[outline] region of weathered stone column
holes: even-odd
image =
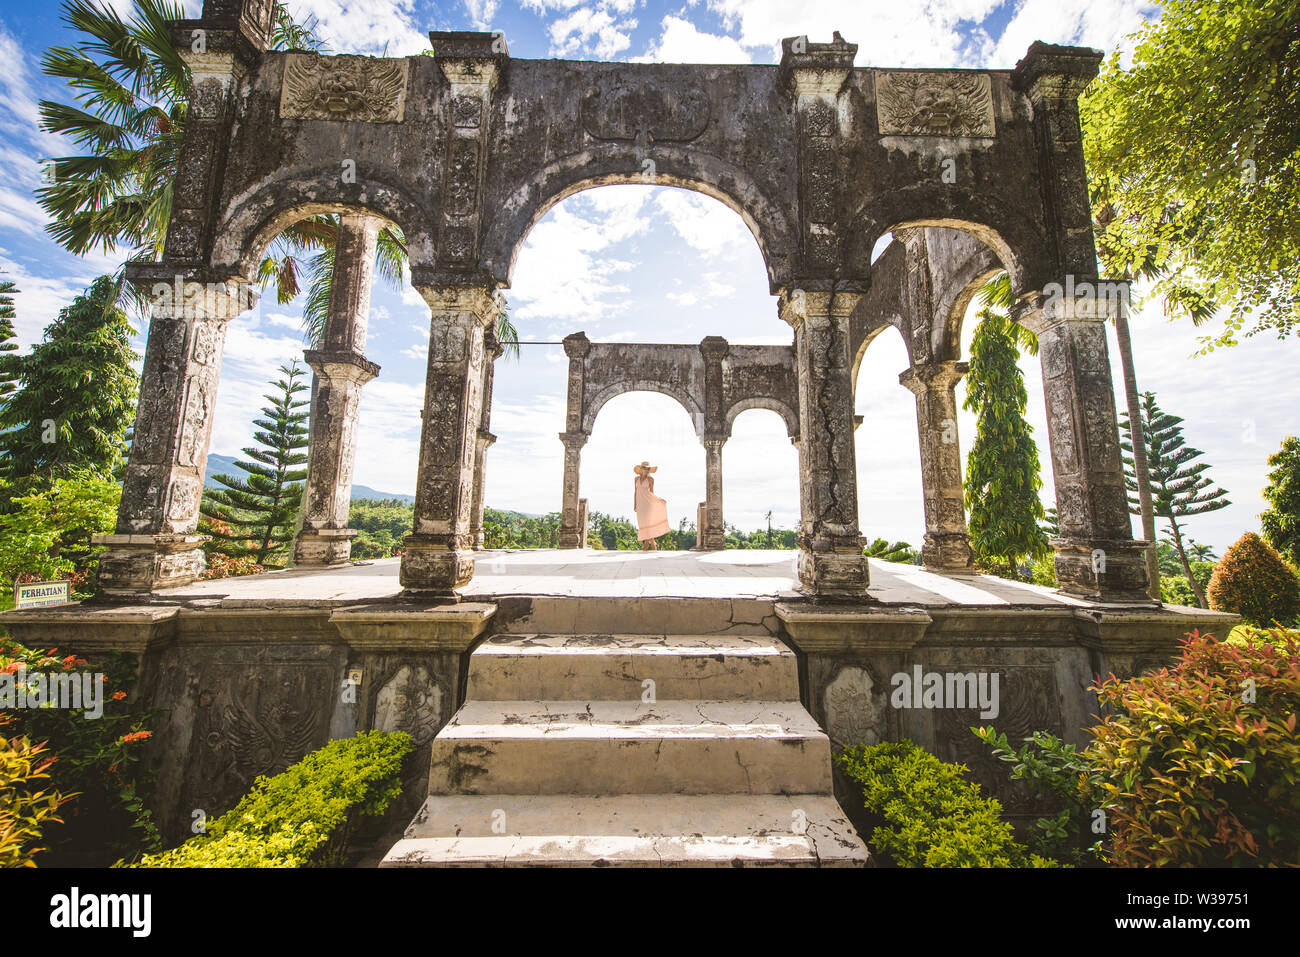
[[[1096,73],[1103,55],[1097,51],[1035,43],[1012,73],[1013,85],[1030,97],[1040,166],[1050,188],[1044,190],[1045,218],[1055,235],[1058,276],[1043,286],[1041,295],[1022,298],[1014,317],[1038,336],[1056,489],[1059,535],[1053,542],[1057,578],[1063,591],[1103,601],[1151,602],[1142,543],[1132,540],[1104,322],[1119,308],[1127,289],[1103,288],[1096,283],[1097,264],[1077,100]]]
[[[706,499],[703,510],[704,524],[700,534],[701,548],[705,550],[721,550],[725,548],[726,540],[722,496],[722,449],[728,437],[724,435],[706,435],[702,440],[706,453]]]
[[[360,213],[342,214],[336,240],[335,263],[326,325],[319,349],[306,351],[305,360],[315,373],[308,468],[303,507],[303,523],[295,542],[295,562],[302,566],[346,564],[355,532],[348,527],[362,386],[377,375],[380,367],[364,358],[379,221]]]
[[[1020,312],[1019,320],[1038,336],[1057,504],[1058,536],[1053,542],[1056,574],[1062,591],[1105,601],[1150,602],[1142,543],[1133,541],[1122,464],[1104,318],[1081,315],[1096,310],[1094,305],[1064,302],[1055,307]]]
[[[455,589],[469,582],[473,572],[473,540],[470,533],[475,461],[484,385],[482,367],[486,359],[484,344],[485,329],[494,325],[504,306],[494,290],[484,286],[439,285],[418,287],[431,309],[431,330],[419,459],[413,533],[406,538],[399,581],[409,593],[455,598]]]
[[[581,451],[590,437],[586,433],[580,431],[558,433],[564,445],[564,468],[562,494],[561,525],[558,538],[559,548],[580,548],[585,546],[580,513],[579,482]]]
[[[861,293],[784,289],[780,297],[780,316],[793,326],[800,415],[799,449],[801,498],[800,552],[798,566],[801,591],[820,596],[863,596],[869,575],[858,525],[854,422],[849,344],[849,317]]]
[[[561,520],[558,542],[560,548],[577,548],[585,546],[585,533],[579,520],[579,481],[581,450],[590,436],[583,431],[582,417],[585,388],[585,361],[592,345],[584,333],[579,332],[565,336],[562,346],[569,359],[569,366],[566,396],[566,431],[558,435],[565,446]]]
[[[900,375],[899,382],[915,394],[916,400],[926,529],[922,551],[923,565],[928,568],[958,570],[971,568],[972,560],[965,518],[955,387],[968,368],[968,363],[951,361],[931,361],[913,367]]]
[[[192,582],[202,570],[201,536],[196,533],[227,321],[256,304],[256,292],[240,279],[207,283],[167,277],[173,268],[165,264],[132,263],[127,266],[127,277],[150,298],[149,332],[141,378],[141,393],[115,533],[93,537],[95,542],[109,547],[100,562],[99,583],[106,594],[136,594]]]
[[[485,333],[485,351],[487,355],[483,370],[483,392],[480,428],[477,435],[471,529],[475,551],[484,548],[484,535],[483,520],[485,504],[485,473],[486,451],[496,440],[496,436],[490,432],[490,418],[495,362],[505,351],[497,339],[494,330],[488,329]]]

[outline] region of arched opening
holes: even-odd
[[[485,496],[489,507],[549,515],[561,510],[567,452],[556,434],[568,432],[566,401],[571,361],[559,341],[581,330],[596,348],[635,342],[645,363],[595,373],[574,427],[590,436],[575,455],[580,478],[575,499],[586,500],[589,514],[602,513],[634,521],[631,466],[646,459],[659,466],[655,492],[667,500],[673,531],[697,532],[697,506],[706,499],[701,339],[714,334],[734,344],[790,345],[791,334],[770,294],[763,257],[751,229],[733,209],[701,193],[660,186],[620,185],[572,192],[536,222],[521,247],[508,294],[510,315],[519,332],[519,355],[498,360],[489,421],[497,439],[489,454]],[[742,495],[736,505],[756,513],[759,504]],[[674,345],[656,356],[654,344]],[[690,375],[677,377],[690,364]]]
[[[861,347],[855,382],[855,415],[862,417],[854,435],[857,470],[859,527],[868,545],[881,538],[892,544],[902,541],[919,553],[926,529],[916,404],[914,397],[898,379],[911,365],[903,336],[892,324],[879,328]]]
[[[739,413],[734,420],[730,437],[725,444],[722,467],[724,514],[726,523],[742,534],[737,539],[746,547],[794,548],[800,513],[799,467],[797,450],[790,440],[787,423],[780,413],[770,409],[755,407]],[[768,528],[773,530],[769,541]]]
[[[659,393],[636,391],[621,394],[605,404],[595,422],[591,437],[584,450],[580,484],[589,509],[589,536],[602,537],[596,514],[629,522],[635,530],[636,516],[633,506],[633,466],[645,460],[657,468],[654,493],[666,500],[670,527],[675,532],[692,531],[696,523],[696,507],[705,497],[705,470],[704,453],[689,416],[678,401]],[[678,544],[675,539],[660,544],[667,549]],[[606,533],[605,548],[611,544]]]

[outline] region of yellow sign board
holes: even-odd
[[[70,582],[66,580],[52,581],[15,583],[15,608],[18,609],[65,604],[70,603]]]

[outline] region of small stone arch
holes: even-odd
[[[348,212],[364,212],[401,229],[413,269],[432,259],[433,245],[428,234],[427,219],[417,202],[401,189],[368,177],[365,187],[356,189],[356,196],[323,201],[316,197],[337,192],[338,170],[331,167],[316,173],[279,179],[267,183],[227,209],[214,243],[212,261],[215,268],[230,270],[251,279],[265,250],[276,237],[292,224],[314,215]]]
[[[621,395],[633,392],[649,391],[669,396],[678,402],[685,410],[690,417],[697,436],[704,436],[704,412],[697,402],[686,392],[664,382],[645,379],[630,379],[608,384],[584,403],[584,412],[581,430],[590,436],[594,428],[594,424],[603,406],[613,399]]]
[[[726,434],[730,436],[736,418],[742,413],[751,409],[762,409],[774,412],[780,416],[785,424],[788,436],[793,440],[797,440],[799,435],[799,421],[796,407],[779,399],[771,397],[755,397],[736,402],[727,411],[725,416]]]

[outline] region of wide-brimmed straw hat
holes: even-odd
[[[657,471],[657,467],[650,466],[648,461],[644,461],[638,465],[634,466],[634,472],[638,474],[649,474]]]

